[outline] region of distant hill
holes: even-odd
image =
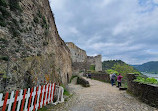
[[[120,60],[109,60],[107,61],[103,61],[102,64],[102,69],[105,70],[112,69],[112,67],[116,64],[126,64],[126,63]]]
[[[158,73],[158,61],[150,61],[152,62],[148,62],[141,65],[132,65],[132,66],[141,72],[155,73]]]

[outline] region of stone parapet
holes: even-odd
[[[146,103],[152,105],[150,106],[158,107],[158,87],[157,85],[149,84],[145,84],[137,82],[132,81],[137,78],[135,77],[138,75],[134,74],[127,74],[128,83],[127,81],[128,89],[128,91],[136,96],[141,100]]]

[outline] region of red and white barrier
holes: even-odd
[[[9,93],[8,92],[4,95],[6,96],[4,98],[2,92],[0,95],[0,108],[2,108],[2,111],[20,111],[36,111],[46,105],[50,103],[50,102],[53,103],[55,92],[57,96],[57,101],[53,104],[55,104],[59,103],[64,102],[63,94],[64,90],[63,88],[54,84],[46,84],[48,85],[43,85],[38,87],[30,88],[24,90],[16,91],[17,92],[12,91],[10,95],[10,98],[7,97],[9,97]]]

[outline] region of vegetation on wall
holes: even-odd
[[[154,78],[146,78],[139,76],[133,81],[142,83],[147,84],[157,84],[158,86],[158,81]]]
[[[9,30],[11,34],[12,32],[13,37],[17,37],[21,34],[18,32],[22,31],[22,30],[19,25],[19,21],[17,21],[17,19],[12,16],[12,13],[14,13],[17,15],[15,16],[20,16],[22,10],[21,9],[19,5],[19,1],[17,0],[9,0],[8,4],[6,1],[7,0],[0,0],[0,13],[1,11],[0,18],[0,26],[5,27],[7,27]],[[22,18],[19,20],[23,21]]]
[[[95,71],[95,65],[90,65],[90,69],[91,71]]]

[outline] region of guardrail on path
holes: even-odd
[[[64,90],[63,87],[55,85],[55,83],[51,84],[50,82],[49,84],[31,88],[30,90],[30,88],[18,91],[13,91],[10,93],[6,92],[6,93],[3,97],[3,93],[0,93],[0,108],[2,108],[2,111],[33,111],[37,110],[36,111],[44,106],[45,106],[50,103],[52,103],[56,105],[58,103],[64,102],[63,94]],[[56,94],[56,98],[57,97],[55,102],[52,101],[54,101],[54,97]]]

